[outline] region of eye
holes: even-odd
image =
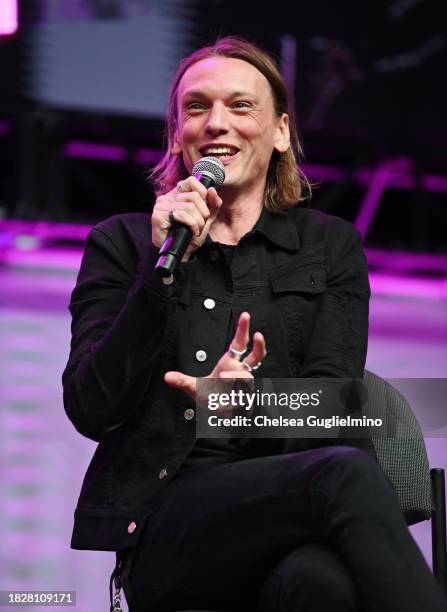
[[[240,100],[242,101],[236,101],[232,104],[233,108],[240,109],[251,108],[252,106],[250,102],[244,101]]]
[[[195,111],[198,110],[203,110],[204,108],[204,104],[197,102],[192,102],[188,104],[187,103],[186,109],[189,110]]]

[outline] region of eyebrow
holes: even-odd
[[[182,97],[182,101],[189,98],[206,98],[207,94],[203,91],[199,90],[189,90],[191,91],[186,91]],[[235,91],[230,94],[227,98],[238,98],[240,97],[245,98],[249,98],[256,101],[259,99],[255,94],[247,92],[241,91]]]

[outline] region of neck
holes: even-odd
[[[223,203],[218,215],[210,230],[210,235],[214,241],[220,242],[226,244],[237,244],[242,237],[253,228],[260,216],[263,207],[264,185],[262,185],[262,190],[246,191],[242,193],[234,191],[230,188],[219,188],[219,195],[222,197]]]

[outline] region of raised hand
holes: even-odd
[[[253,349],[246,357],[242,359],[242,353],[245,353],[249,338],[250,314],[245,312],[240,315],[235,334],[229,348],[221,357],[212,371],[206,378],[233,379],[238,378],[253,379],[252,371],[258,367],[267,354],[264,336],[260,332],[256,332],[253,337]],[[196,399],[197,387],[197,378],[175,371],[170,371],[165,374],[164,379],[166,383],[175,388],[180,389],[188,394],[194,399]]]

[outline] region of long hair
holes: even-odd
[[[216,56],[243,60],[252,65],[265,76],[271,87],[275,113],[280,118],[284,112],[289,115],[290,145],[286,152],[273,151],[268,170],[264,195],[264,207],[273,212],[284,210],[311,196],[311,185],[299,167],[296,159],[303,155],[297,129],[293,107],[289,109],[289,98],[286,86],[279,70],[271,56],[253,44],[241,38],[230,36],[218,39],[213,45],[200,48],[182,60],[171,85],[168,104],[166,130],[167,150],[163,157],[150,174],[157,196],[164,194],[174,188],[178,181],[187,177],[188,173],[184,165],[182,155],[171,153],[178,124],[178,90],[181,79],[190,66],[202,60]]]

